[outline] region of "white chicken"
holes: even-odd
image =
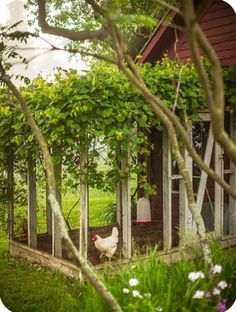
[[[95,243],[95,247],[101,252],[100,258],[104,255],[105,255],[111,260],[117,249],[118,240],[118,235],[119,233],[117,227],[113,227],[112,232],[112,233],[110,236],[103,238],[98,235],[95,233],[93,234],[92,239]]]

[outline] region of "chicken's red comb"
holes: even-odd
[[[92,240],[95,241],[97,239],[95,231],[92,235]]]

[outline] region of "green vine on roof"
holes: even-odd
[[[58,146],[62,149],[63,161],[63,168],[70,173],[70,177],[67,181],[69,187],[77,187],[79,178],[79,155],[82,147],[89,146],[89,183],[93,186],[103,188],[114,188],[116,180],[125,175],[118,167],[115,153],[117,146],[121,147],[121,159],[129,141],[133,155],[150,153],[152,147],[148,142],[147,135],[154,126],[161,130],[160,122],[152,112],[150,107],[141,94],[124,76],[116,67],[101,63],[93,65],[91,69],[85,73],[81,74],[73,70],[66,72],[59,70],[53,82],[49,82],[39,77],[26,86],[21,88],[21,92],[29,105],[35,118],[50,146]],[[150,64],[138,65],[140,71],[151,91],[158,96],[171,110],[176,102],[176,111],[182,118],[186,113],[192,122],[198,119],[196,112],[205,109],[205,101],[196,70],[191,62],[183,63],[165,58],[154,66]],[[37,150],[33,135],[30,131],[14,99],[6,89],[2,88],[0,94],[1,101],[0,114],[0,124],[1,152],[9,142],[14,143],[17,159],[24,160],[28,149]],[[224,69],[225,93],[230,107],[236,109],[236,67],[232,66]],[[97,167],[97,160],[99,156],[99,150],[100,146],[106,146],[108,155],[106,171],[100,172]],[[145,164],[137,164],[137,156],[128,170],[140,175],[145,171]],[[179,90],[177,97],[176,90],[179,83]],[[142,186],[147,185],[145,178]],[[139,128],[146,131],[137,131]],[[153,189],[148,190],[153,194]]]

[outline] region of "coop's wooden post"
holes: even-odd
[[[122,180],[121,184],[122,190],[122,232],[123,250],[123,254],[125,258],[130,259],[132,254],[132,247],[131,226],[131,199],[130,178],[129,168],[130,152],[130,146],[128,145],[125,157],[124,158],[121,162],[121,168],[125,176]]]
[[[119,181],[117,181],[116,186],[116,221],[118,225],[121,225],[121,217],[122,203],[122,199],[121,182]]]
[[[55,162],[54,167],[56,182],[56,196],[59,206],[62,207],[61,190],[61,180],[62,166],[61,151],[59,147],[55,146],[53,149],[53,154],[56,160],[56,164]],[[57,257],[62,257],[62,240],[60,231],[60,227],[58,218],[53,214],[52,215],[52,254]]]
[[[197,207],[201,213],[204,197],[207,181],[208,176],[206,172],[202,170],[201,174],[198,191],[197,195],[197,199],[196,201]],[[210,164],[212,153],[214,143],[214,139],[211,127],[210,126],[207,142],[206,149],[204,157],[204,163],[208,166],[210,166]],[[194,221],[193,223],[193,232],[194,234],[197,233],[196,223]]]
[[[35,156],[30,153],[29,153],[27,161],[27,177],[28,199],[28,246],[36,248],[37,246],[37,204],[36,183],[36,163]]]
[[[88,237],[88,231],[89,223],[88,225],[89,213],[89,201],[88,188],[88,184],[86,180],[88,152],[87,147],[86,147],[81,151],[80,158],[80,168],[81,172],[80,185],[80,252],[82,256],[86,259],[87,259]]]
[[[52,212],[48,198],[49,194],[49,190],[47,180],[46,178],[46,220],[47,228],[47,232],[51,237],[52,233]]]
[[[189,209],[188,201],[186,191],[186,187],[184,182],[182,178],[180,181],[179,196],[179,223],[180,229],[179,227],[180,237],[180,244],[182,245],[186,244],[187,240],[188,237],[189,239],[189,235],[192,236],[193,226],[193,220],[192,215]],[[184,148],[183,155],[185,162],[186,169],[187,169],[191,179],[192,181],[193,162],[191,157],[188,152],[186,148]],[[190,139],[192,140],[192,130],[190,134],[189,132]]]
[[[9,240],[13,240],[14,238],[14,155],[13,146],[9,145],[6,151],[7,160],[6,164],[7,178],[7,190],[8,208],[8,236]]]
[[[171,182],[171,174],[172,176],[171,169],[171,148],[170,141],[167,134],[166,130],[163,130],[163,246],[164,250],[168,250],[171,249],[172,245],[172,210],[171,191],[172,187]]]
[[[230,196],[229,201],[229,234],[233,235],[236,234],[236,200]],[[230,115],[230,137],[232,141],[236,144],[236,133],[234,112],[231,112]],[[231,188],[235,189],[236,187],[236,168],[235,164],[231,161],[230,162],[230,168],[232,171],[232,173],[230,175],[230,184]]]
[[[215,212],[214,219],[214,228],[216,237],[219,237],[223,235],[223,222],[224,204],[223,191],[222,187],[218,185],[215,181],[214,186],[214,191],[215,189],[214,196],[214,208]],[[215,173],[223,179],[224,178],[224,174],[223,169],[224,171],[223,156],[223,151],[220,145],[216,142],[215,143]]]
[[[121,224],[121,220],[122,202],[122,197],[121,186],[121,182],[119,179],[116,183],[116,221],[120,226]],[[121,163],[119,157],[120,159],[120,144],[116,149],[116,159],[118,167],[119,168],[121,168]]]

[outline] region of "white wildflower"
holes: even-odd
[[[156,309],[157,312],[159,312],[163,311],[163,308],[161,306],[157,306]]]
[[[222,271],[222,266],[217,264],[212,268],[212,273],[215,274],[220,274]]]
[[[204,291],[198,290],[197,290],[194,295],[193,298],[196,299],[202,299],[204,296]]]
[[[219,282],[217,286],[221,289],[224,289],[228,287],[228,286],[227,282],[222,280],[222,281]]]
[[[151,293],[149,292],[147,293],[145,293],[144,296],[148,298],[151,298]]]
[[[204,272],[203,274],[200,270],[199,272],[190,272],[188,276],[188,279],[193,282],[198,279],[201,279],[205,277],[204,274]]]
[[[129,285],[133,287],[138,285],[139,283],[139,281],[137,279],[133,278],[132,277],[129,281]]]
[[[129,293],[129,289],[127,288],[123,288],[123,293],[125,294]]]
[[[143,298],[143,297],[138,290],[133,290],[132,293],[133,297],[137,297],[141,299]]]
[[[136,265],[132,265],[131,268],[131,269],[135,269],[136,267]]]
[[[216,288],[214,288],[212,293],[214,294],[212,295],[220,295],[221,292],[220,289]]]

